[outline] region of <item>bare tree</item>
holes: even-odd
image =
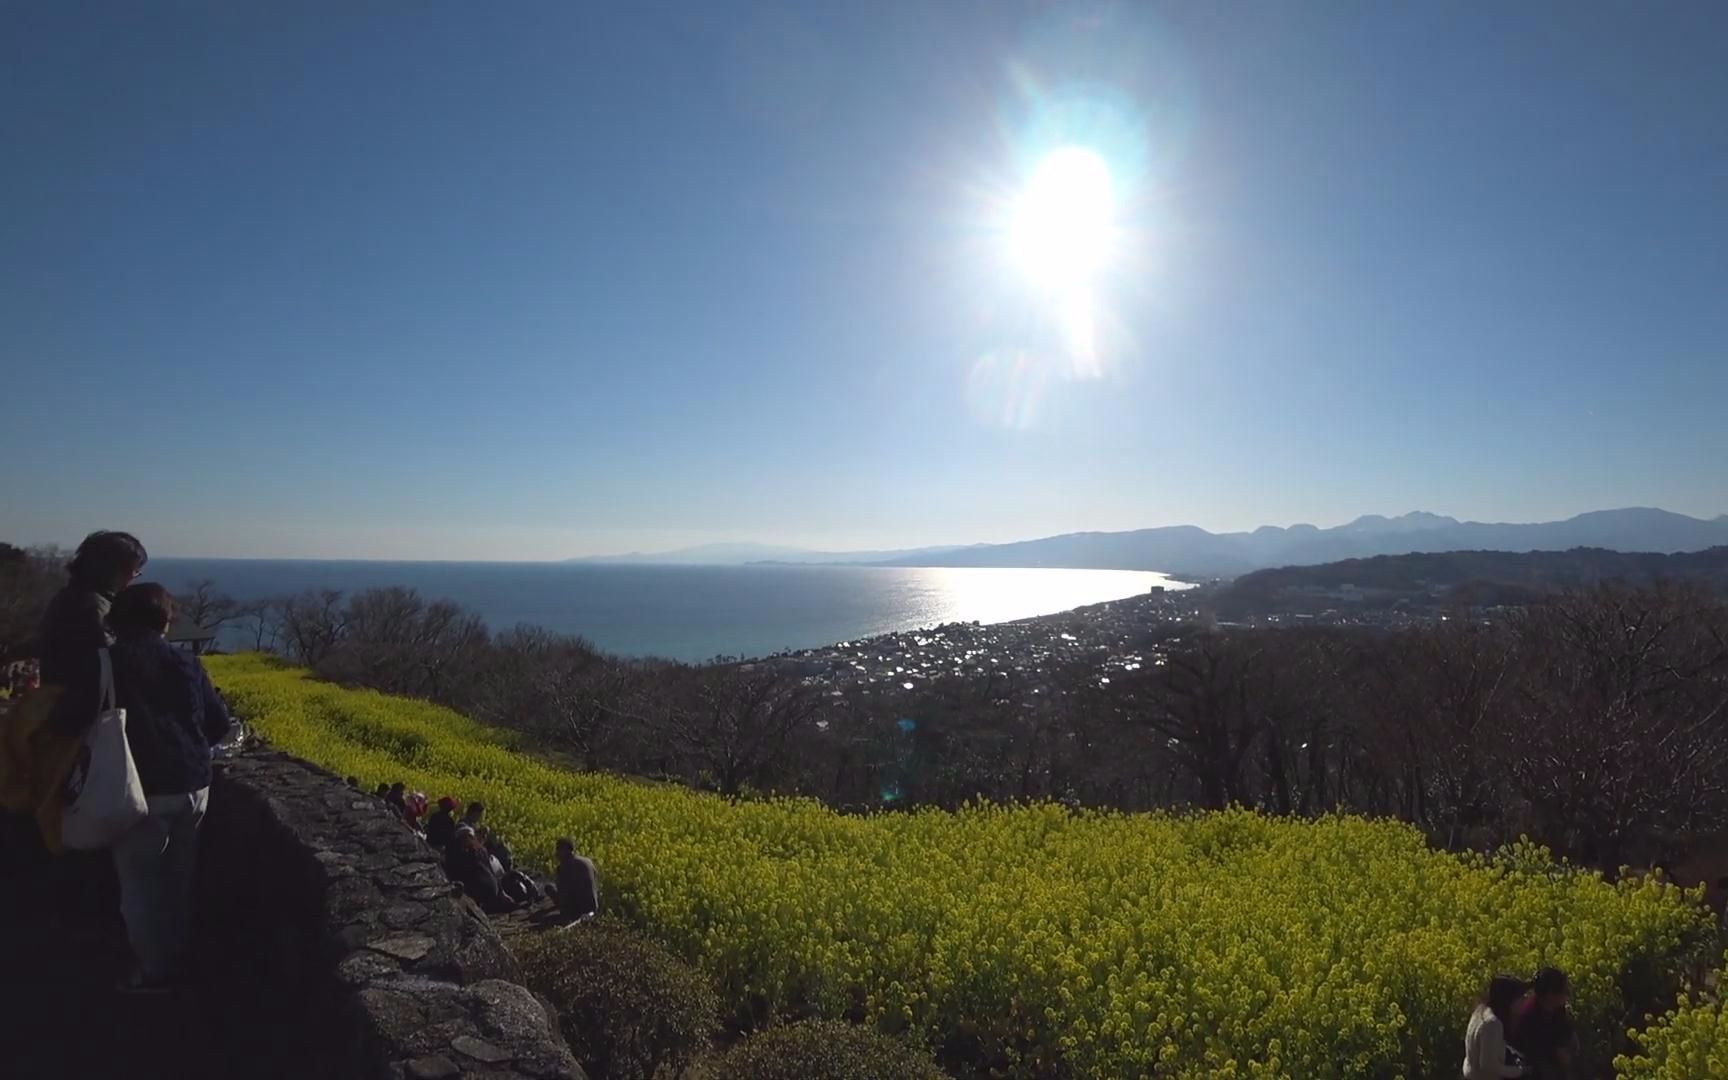
[[[1384,808],[1424,827],[1440,844],[1460,846],[1484,829],[1492,830],[1504,821],[1506,802],[1516,792],[1506,766],[1514,747],[1510,691],[1516,678],[1517,640],[1509,628],[1456,618],[1385,639],[1367,673],[1376,693],[1366,715],[1378,765],[1396,774],[1390,786],[1398,805]]]
[[[1346,636],[1323,630],[1308,632],[1275,631],[1262,638],[1263,658],[1250,674],[1253,682],[1244,704],[1257,716],[1262,732],[1259,751],[1261,805],[1276,813],[1308,815],[1334,808],[1343,798],[1339,782],[1345,756],[1351,748],[1346,710],[1342,706],[1338,686],[1356,675],[1357,655]]]
[[[1139,682],[1135,694],[1141,721],[1166,740],[1170,752],[1190,772],[1205,806],[1220,808],[1244,798],[1244,764],[1265,728],[1249,703],[1250,680],[1260,673],[1261,645],[1239,635],[1203,634],[1187,647],[1171,651],[1165,666]]]
[[[344,681],[357,682],[396,693],[435,699],[462,707],[474,703],[490,633],[479,616],[450,601],[425,602],[415,589],[400,587],[366,589],[353,595],[339,612],[322,614],[322,630],[330,639],[320,656],[310,660],[322,674]]]
[[[280,613],[280,640],[288,656],[300,663],[315,666],[327,656],[346,635],[347,615],[342,604],[342,594],[339,590],[325,589],[305,591],[282,601]]]
[[[1520,787],[1533,804],[1541,835],[1556,846],[1610,870],[1629,856],[1658,857],[1677,835],[1728,826],[1728,609],[1697,588],[1661,585],[1645,591],[1607,585],[1525,613],[1516,624],[1526,657],[1525,678],[1518,691],[1519,752],[1513,759]]]
[[[214,632],[241,616],[241,606],[231,595],[217,591],[214,580],[206,578],[191,582],[173,595],[176,612],[197,627]]]
[[[50,600],[65,580],[60,567],[66,560],[65,553],[53,548],[24,549],[0,542],[0,663],[27,650],[27,643],[35,632]]]
[[[790,748],[799,729],[814,722],[820,703],[815,691],[770,665],[726,665],[698,672],[684,696],[655,719],[662,735],[721,793],[736,794],[747,785],[769,786],[787,763]]]
[[[275,651],[279,643],[286,600],[279,598],[260,598],[236,604],[233,621],[240,624],[251,638],[253,649],[260,652]]]
[[[622,729],[632,726],[641,733],[654,726],[652,702],[644,702],[642,680],[629,665],[566,645],[539,673],[536,685],[545,698],[550,731],[555,741],[578,756],[586,767],[596,767],[606,763]]]

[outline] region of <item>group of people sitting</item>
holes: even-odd
[[[1463,1076],[1466,1080],[1529,1078],[1536,1080],[1571,1080],[1577,1039],[1569,1011],[1570,983],[1565,973],[1552,967],[1540,970],[1530,982],[1513,975],[1495,975],[1471,1016],[1466,1030]]]
[[[456,813],[461,804],[450,796],[441,797],[429,815],[427,797],[421,792],[407,792],[405,783],[379,784],[373,793],[431,846],[443,853],[443,869],[486,913],[500,914],[532,906],[550,897],[564,922],[572,923],[593,917],[599,912],[599,882],[593,861],[577,853],[573,841],[561,837],[556,843],[556,882],[544,886],[514,864],[513,853],[501,837],[482,822],[486,809],[480,801],[470,802],[459,818]]]

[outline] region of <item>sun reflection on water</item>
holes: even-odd
[[[908,586],[920,593],[915,603],[927,624],[976,621],[986,623],[1004,622],[1057,612],[1080,606],[1144,594],[1156,586],[1174,590],[1190,587],[1159,573],[1146,571],[1067,569],[974,568],[930,568],[919,571],[916,583]]]

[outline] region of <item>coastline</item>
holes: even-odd
[[[825,647],[791,650],[738,662],[743,668],[774,667],[840,694],[917,693],[948,681],[1005,678],[1042,686],[1059,669],[1082,665],[1094,668],[1107,682],[1112,672],[1129,673],[1162,663],[1161,644],[1173,629],[1202,617],[1205,594],[1195,588],[1141,594],[1078,606],[1062,611],[993,623],[953,622],[841,641]]]
[[[329,589],[351,596],[372,587],[414,589],[423,602],[448,601],[480,616],[496,634],[525,623],[558,634],[583,637],[616,657],[700,663],[719,658],[761,657],[959,620],[998,623],[1065,611],[1135,594],[1156,583],[1180,590],[1182,583],[1148,572],[1042,569],[779,566],[775,567],[591,567],[554,564],[480,564],[161,560],[152,564],[151,575],[175,593],[208,579],[214,591],[247,604]],[[223,628],[222,648],[235,651],[251,644],[254,619],[247,617]]]

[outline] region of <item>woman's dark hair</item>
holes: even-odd
[[[480,801],[475,801],[468,804],[466,811],[466,816],[478,818],[484,813],[484,806]]]
[[[1545,967],[1537,972],[1531,984],[1531,988],[1539,995],[1569,992],[1569,980],[1565,973],[1559,969],[1551,967]]]
[[[67,568],[73,581],[102,584],[112,580],[125,571],[140,572],[148,562],[148,556],[144,547],[136,537],[126,532],[99,530],[88,535],[79,546]]]
[[[1510,1021],[1512,1007],[1530,988],[1529,984],[1519,977],[1503,974],[1492,977],[1483,997],[1483,1003],[1498,1017],[1503,1021]]]
[[[162,585],[155,583],[139,583],[127,587],[114,599],[109,616],[109,623],[116,632],[137,631],[156,633],[165,633],[173,619],[174,605],[172,596]]]

